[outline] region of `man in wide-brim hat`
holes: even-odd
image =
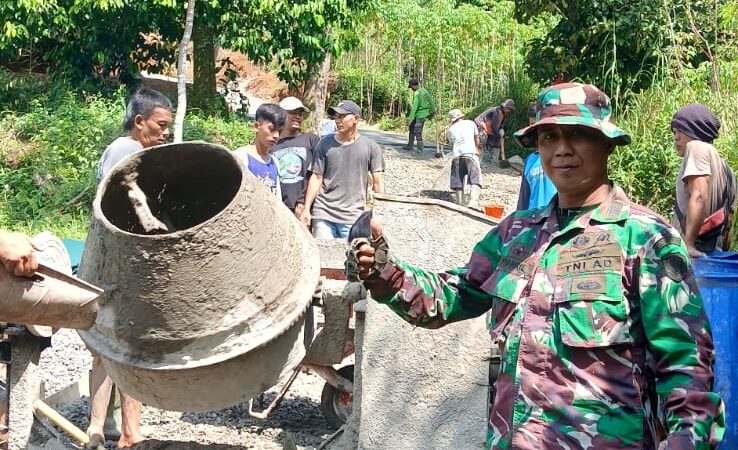
[[[514,134],[527,147],[535,141],[544,169],[559,191],[547,207],[513,212],[476,245],[466,266],[435,274],[409,265],[393,252],[377,221],[372,223],[373,238],[351,242],[346,271],[362,280],[375,300],[385,304],[410,324],[431,328],[489,313],[492,341],[500,345],[502,356],[499,375],[492,387],[486,445],[496,449],[656,449],[662,441],[666,448],[715,448],[726,429],[723,402],[712,390],[714,349],[710,330],[686,248],[678,232],[655,213],[628,200],[623,191],[608,179],[607,160],[616,147],[631,142],[627,133],[610,122],[610,99],[595,86],[568,82],[542,90],[536,105],[536,122]],[[458,349],[468,351],[483,353],[482,349]]]
[[[452,147],[452,157],[450,175],[450,188],[454,193],[454,200],[457,204],[479,209],[479,199],[481,191],[481,182],[482,178],[479,157],[481,152],[478,128],[473,121],[465,119],[461,110],[453,109],[448,113],[449,125],[445,132],[447,140]],[[469,197],[465,198],[464,192],[467,185],[469,186]]]

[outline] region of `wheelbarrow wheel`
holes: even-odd
[[[352,411],[353,394],[340,391],[326,382],[322,391],[320,409],[326,420],[332,426],[338,428],[345,424]],[[338,373],[343,377],[353,382],[354,376],[354,365],[348,365],[338,369]]]

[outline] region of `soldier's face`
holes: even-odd
[[[614,145],[597,130],[589,127],[572,125],[542,125],[537,132],[537,147],[539,151],[542,165],[544,170],[562,195],[583,195],[607,181],[607,159]]]

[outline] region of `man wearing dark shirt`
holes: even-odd
[[[282,198],[283,203],[299,217],[304,205],[305,191],[309,177],[308,167],[312,159],[313,151],[320,139],[317,135],[310,133],[302,133],[301,129],[304,113],[308,110],[297,97],[287,97],[280,101],[279,105],[288,112],[287,122],[282,130],[279,139],[270,152],[278,161]]]
[[[493,107],[486,110],[477,116],[474,120],[480,130],[482,139],[482,145],[484,152],[488,154],[492,162],[498,161],[498,164],[503,165],[502,161],[505,161],[504,140],[504,122],[514,109],[515,105],[513,99],[506,99],[498,106]]]

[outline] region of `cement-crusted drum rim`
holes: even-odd
[[[117,349],[108,344],[109,339],[98,339],[95,333],[83,330],[80,334],[87,345],[105,357],[117,362],[149,370],[171,370],[203,367],[224,362],[254,350],[267,347],[302,321],[305,314],[311,303],[314,286],[310,287],[306,285],[293,290],[289,303],[296,306],[273,326],[268,327],[266,332],[250,336],[251,345],[241,345],[242,340],[227,340],[228,345],[213,347],[208,356],[195,360],[190,360],[177,364],[166,362],[137,361],[133,362]],[[208,219],[189,228],[166,234],[152,235],[144,235],[128,232],[121,229],[110,221],[102,211],[101,201],[105,195],[109,180],[125,163],[137,157],[134,153],[118,163],[101,181],[101,186],[93,202],[94,218],[107,227],[108,232],[117,235],[155,241],[179,240],[183,235],[192,235],[220,218],[236,199],[235,195],[221,211]],[[146,152],[170,150],[179,145],[195,146],[225,154],[240,168],[242,174],[240,186],[236,193],[241,192],[247,182],[245,164],[224,146],[200,142],[188,142],[180,144],[167,144],[150,148]],[[301,256],[304,272],[302,279],[318,279],[320,270],[317,248],[313,247],[311,236],[303,242]],[[306,233],[295,219],[292,224],[295,233]],[[97,349],[106,348],[102,352]]]

